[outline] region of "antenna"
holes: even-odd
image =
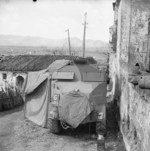
[[[66,31],[68,34],[68,40],[69,50],[69,54],[71,57],[71,51],[70,38],[69,29],[66,30]]]
[[[86,11],[84,15],[85,17],[85,22],[83,23],[84,27],[83,40],[83,57],[85,57],[85,40],[86,30],[87,26],[86,26],[88,23],[86,21],[87,12]]]

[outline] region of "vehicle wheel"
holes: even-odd
[[[50,133],[52,133],[56,134],[60,133],[61,127],[59,120],[55,120],[50,118],[48,120],[48,125],[47,125],[50,131]]]

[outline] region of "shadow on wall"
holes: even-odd
[[[119,131],[120,119],[120,98],[121,94],[119,85],[119,81],[117,75],[114,75],[112,78],[114,79],[110,79],[110,83],[107,85],[110,85],[111,89],[110,87],[111,90],[108,90],[111,96],[107,96],[110,98],[107,98],[107,111],[106,109],[107,115],[107,128],[108,130]]]

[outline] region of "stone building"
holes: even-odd
[[[110,72],[113,83],[114,83],[113,88],[114,99],[120,107],[119,106],[120,112],[120,128],[123,135],[124,141],[125,142],[127,151],[149,151],[150,149],[150,88],[144,88],[144,89],[140,87],[138,82],[135,84],[129,81],[129,77],[138,78],[144,75],[150,76],[150,37],[149,39],[150,33],[150,0],[117,0],[113,3],[114,15],[115,13],[113,31],[115,32],[112,34],[115,38],[112,37],[111,44],[115,46],[112,54],[111,55]]]
[[[70,58],[70,56],[48,55],[18,55],[16,56],[4,56],[0,58],[0,91],[3,89],[5,92],[8,87],[11,87],[12,89],[17,88],[21,90],[21,88],[26,78],[28,72],[32,72],[42,70],[47,68],[53,61],[63,59],[75,59],[78,57],[72,56]],[[90,61],[92,62],[93,60],[91,59]]]
[[[77,57],[73,56],[69,56],[49,55],[18,55],[16,56],[1,56],[0,59],[0,111],[8,109],[10,109],[23,103],[22,97],[23,95],[24,88],[25,82],[29,72],[32,72],[42,70],[47,68],[53,61],[63,59],[69,60],[69,59],[73,60],[77,58]],[[91,63],[95,61],[92,57],[87,60]]]

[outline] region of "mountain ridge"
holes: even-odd
[[[68,42],[67,38],[59,39],[52,39],[40,37],[25,36],[11,35],[0,35],[0,46],[24,46],[43,47],[53,47],[68,48]],[[95,48],[108,47],[109,44],[100,40],[96,40],[86,39],[86,47],[89,48]],[[82,47],[82,40],[76,37],[73,37],[70,39],[71,47],[75,48],[76,47]]]

